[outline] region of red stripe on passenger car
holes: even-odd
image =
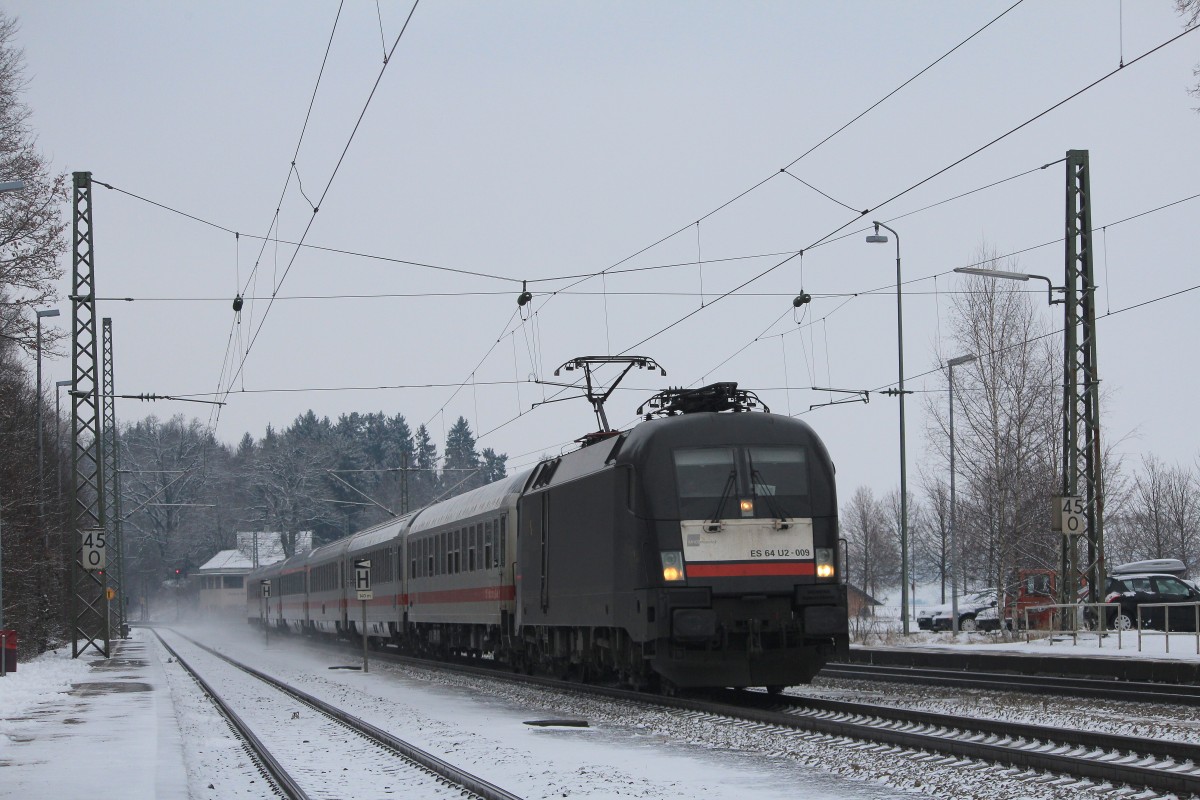
[[[815,562],[806,561],[804,562],[751,562],[729,563],[687,563],[686,572],[688,578],[760,576],[815,576]]]
[[[505,585],[436,591],[414,592],[409,593],[410,604],[415,605],[430,603],[450,603],[511,601],[515,599],[515,585],[509,584]]]

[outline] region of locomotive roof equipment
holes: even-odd
[[[645,413],[645,419],[650,420],[655,416],[669,416],[705,412],[720,412],[724,411],[743,412],[760,407],[763,412],[769,413],[770,409],[750,390],[739,390],[737,382],[719,382],[695,389],[671,388],[658,393],[637,409],[637,414],[642,415],[648,406],[652,411]]]

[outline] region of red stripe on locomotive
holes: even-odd
[[[688,577],[700,578],[758,576],[815,576],[815,563],[811,561],[801,562],[778,562],[690,563],[686,565],[686,573]]]

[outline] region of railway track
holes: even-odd
[[[362,787],[372,787],[371,797],[386,791],[401,796],[460,798],[465,795],[490,800],[522,800],[517,796],[318,699],[173,630],[167,637],[157,627],[153,631],[164,648],[196,682],[221,711],[281,795],[292,800],[362,796]],[[356,788],[347,788],[341,775],[344,767],[356,771],[350,778]],[[319,719],[295,723],[302,711],[307,715],[314,711]],[[166,638],[184,642],[184,647],[173,646]],[[330,775],[330,766],[336,764],[340,774]],[[238,672],[253,676],[257,681],[249,682]],[[264,684],[276,691],[263,693]]]
[[[758,731],[774,729],[786,738],[801,735],[836,736],[864,743],[924,752],[933,763],[952,763],[965,759],[1024,770],[1042,771],[1092,783],[1094,789],[1107,785],[1181,795],[1200,794],[1200,746],[1179,742],[1157,741],[1085,731],[956,716],[860,703],[731,690],[709,694],[706,698],[670,697],[533,676],[516,675],[496,668],[411,658],[382,652],[377,657],[406,664],[516,682],[670,708],[692,718],[754,726]]]
[[[1108,679],[993,673],[935,668],[862,664],[835,663],[826,665],[819,674],[820,677],[857,680],[874,680],[918,684],[1073,696],[1114,700],[1127,700],[1200,706],[1200,686],[1188,684],[1150,683]]]

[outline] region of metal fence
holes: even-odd
[[[1200,656],[1200,602],[1182,602],[1178,603],[1150,603],[1140,604],[1137,609],[1138,651],[1142,652],[1142,637],[1161,635],[1165,637],[1165,652],[1170,653],[1171,632],[1170,613],[1172,608],[1189,608],[1193,609],[1192,629],[1195,633],[1195,643],[1196,653]],[[1163,630],[1145,630],[1143,624],[1143,610],[1151,608],[1164,608]]]
[[[1071,634],[1073,645],[1077,645],[1080,632],[1087,634],[1096,634],[1098,646],[1103,647],[1104,638],[1112,632],[1117,633],[1117,649],[1122,649],[1123,641],[1120,626],[1111,631],[1107,630],[1107,614],[1101,609],[1112,608],[1119,610],[1119,603],[1081,603],[1047,604],[1026,607],[1023,611],[1026,640],[1031,641],[1034,630],[1029,623],[1030,612],[1038,613],[1050,611],[1051,622],[1048,628],[1037,628],[1037,632],[1049,634],[1049,643],[1053,644],[1055,635]],[[1094,613],[1089,617],[1087,609],[1094,609]]]

